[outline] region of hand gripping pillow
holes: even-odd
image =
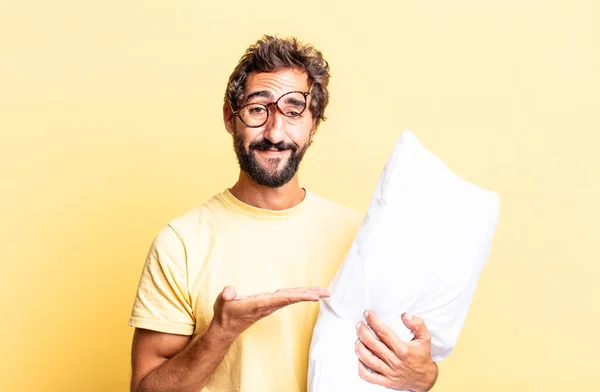
[[[406,342],[414,337],[400,317],[405,312],[422,317],[432,337],[431,355],[434,361],[442,360],[449,355],[455,344],[469,307],[482,269],[488,257],[499,214],[499,198],[495,193],[480,188],[462,179],[454,173],[438,158],[424,148],[413,133],[407,130],[402,134],[380,178],[366,216],[342,265],[329,287],[332,297],[322,301],[310,348],[308,383],[310,392],[349,392],[382,391],[386,388],[363,381],[358,374],[358,359],[353,349],[357,338],[355,327],[365,310],[371,309]]]

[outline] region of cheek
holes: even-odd
[[[258,129],[245,127],[243,124],[237,124],[235,138],[242,143],[247,150],[250,143],[253,141],[260,139],[261,132],[259,127]]]
[[[297,134],[291,134],[289,135],[290,139],[290,141],[300,149],[304,147],[308,142],[308,137],[309,136],[304,133],[301,133]]]
[[[312,130],[312,122],[302,126],[289,128],[287,133],[289,138],[296,144],[301,147],[308,143],[309,141]]]

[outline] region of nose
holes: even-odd
[[[286,122],[283,115],[275,107],[271,107],[271,111],[267,123],[265,124],[264,137],[274,144],[278,143],[285,139],[286,131]]]

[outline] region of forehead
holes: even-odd
[[[272,72],[264,72],[258,73],[254,72],[249,75],[246,81],[246,97],[250,94],[257,91],[268,91],[273,97],[277,97],[289,91],[308,91],[308,76],[306,72],[295,69],[283,69]]]

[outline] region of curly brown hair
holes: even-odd
[[[327,88],[330,76],[329,71],[329,65],[320,52],[311,45],[300,42],[295,37],[281,38],[265,35],[247,49],[229,79],[224,100],[233,110],[237,110],[241,106],[245,96],[245,81],[251,72],[273,72],[281,69],[292,68],[307,72],[309,85],[312,85],[311,100],[309,107],[317,127],[321,121],[326,121],[324,112],[329,100],[329,93]]]

